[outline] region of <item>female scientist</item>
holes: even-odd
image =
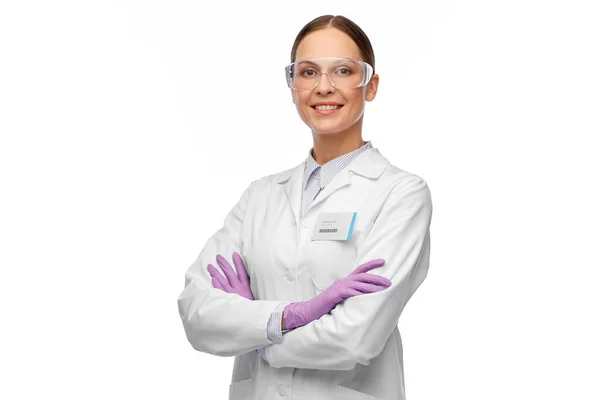
[[[178,298],[179,311],[188,340],[196,350],[220,356],[235,356],[229,400],[405,400],[402,341],[398,328],[399,316],[409,299],[426,277],[429,265],[432,207],[430,189],[423,178],[394,166],[369,142],[362,141],[362,126],[365,104],[376,97],[379,78],[374,72],[374,53],[368,37],[356,24],[342,16],[325,15],[312,20],[300,31],[292,47],[290,64],[285,68],[288,85],[299,116],[311,130],[314,144],[307,158],[295,167],[252,182],[227,216],[222,227],[212,236],[185,275],[185,288]],[[225,257],[231,257],[235,271]]]

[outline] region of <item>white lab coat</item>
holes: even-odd
[[[299,219],[304,162],[296,167],[252,182],[226,218],[223,227],[212,236],[185,275],[185,288],[178,298],[179,311],[188,340],[196,350],[220,356],[235,356],[229,400],[405,400],[402,341],[397,325],[402,309],[427,275],[430,250],[431,193],[424,179],[394,166],[375,148],[366,150],[336,175]],[[338,279],[346,277],[359,265],[375,258],[385,258],[385,264],[368,272],[388,277],[393,286],[379,292],[352,297],[339,304],[329,313],[305,326],[284,333],[282,344],[272,343],[267,337],[267,322],[272,312],[280,303],[310,300]],[[233,251],[239,252],[245,262],[255,301],[213,288],[207,266],[216,262],[215,256],[220,253],[232,264]],[[311,241],[310,236],[318,214],[324,212],[357,212],[353,233],[348,241]],[[266,345],[267,363],[253,350]],[[198,393],[197,399],[209,398],[207,393]]]

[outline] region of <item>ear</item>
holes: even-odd
[[[371,78],[371,79],[367,85],[366,95],[365,99],[370,102],[371,101],[376,97],[379,81],[379,76],[378,74],[374,74]]]
[[[296,98],[294,94],[294,90],[292,89],[290,89],[291,94],[293,103],[296,104]]]

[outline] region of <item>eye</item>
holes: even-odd
[[[348,75],[352,73],[352,72],[349,68],[345,67],[341,67],[335,72],[342,75]]]
[[[316,75],[316,71],[313,69],[305,69],[300,72],[300,74],[301,76],[306,77],[310,77],[314,76],[315,73]]]

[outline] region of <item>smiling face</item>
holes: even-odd
[[[365,102],[373,100],[376,94],[379,78],[376,73],[366,86],[352,89],[337,89],[332,86],[326,75],[321,76],[316,89],[301,91],[292,90],[292,97],[298,113],[306,125],[310,127],[314,134],[324,135],[341,134],[361,134],[362,120]],[[345,33],[335,28],[325,28],[310,33],[301,41],[297,48],[295,60],[319,57],[343,57],[363,61],[359,48],[353,40]],[[319,109],[318,104],[328,104],[342,107],[333,110]]]

